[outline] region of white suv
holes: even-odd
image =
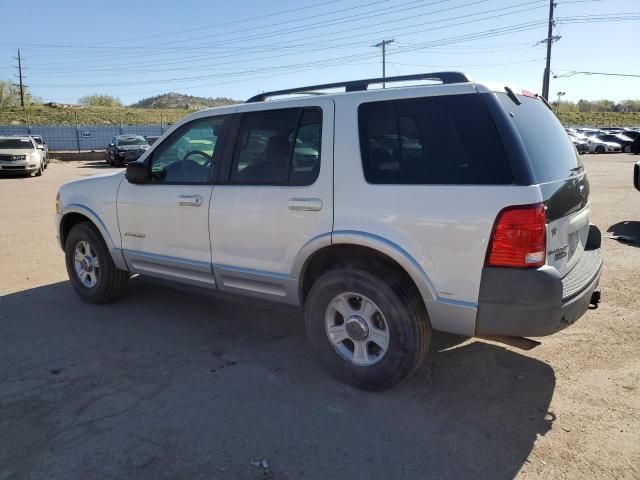
[[[46,165],[45,159],[43,151],[33,139],[29,136],[4,136],[0,138],[0,174],[31,174],[37,176],[41,176]]]
[[[432,329],[469,336],[543,336],[572,325],[600,297],[597,288],[602,266],[599,230],[590,224],[589,182],[580,158],[563,128],[543,100],[532,93],[474,83],[458,72],[386,78],[386,82],[426,79],[442,83],[413,87],[366,90],[379,79],[315,86],[262,94],[244,104],[198,111],[179,122],[124,172],[87,178],[64,185],[58,195],[57,231],[72,285],[84,299],[100,304],[121,296],[132,273],[304,306],[308,339],[324,365],[338,378],[363,389],[382,389],[394,385],[417,368],[427,352]],[[345,87],[345,93],[317,95],[318,90]],[[272,102],[265,99],[286,94],[289,98]]]

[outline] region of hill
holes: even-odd
[[[228,105],[242,102],[227,98],[209,98],[194,96],[172,92],[165,94],[151,97],[143,99],[131,105],[130,108],[141,108],[154,109],[163,108],[170,109],[186,109],[193,110]]]
[[[171,124],[196,110],[186,109],[156,109],[113,107],[88,107],[82,106],[68,107],[36,105],[23,110],[18,107],[0,109],[0,125],[63,125],[75,125],[77,115],[77,123],[87,125],[132,125]]]
[[[75,106],[55,106],[33,105],[24,110],[18,107],[0,108],[0,125],[75,125],[77,116],[78,124],[93,125],[120,125],[171,124],[197,109],[161,108],[101,107]],[[640,113],[604,112],[566,112],[560,111],[560,119],[565,125],[574,126],[640,126]]]

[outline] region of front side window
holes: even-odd
[[[226,117],[220,116],[200,119],[191,122],[182,126],[155,148],[151,160],[151,170],[153,183],[207,183],[216,158],[218,142],[223,126]]]
[[[292,184],[297,185],[311,185],[318,176],[320,161],[321,125],[322,116],[320,109],[303,109],[295,108],[244,113],[238,133],[234,151],[230,178],[232,183],[280,185]]]
[[[499,135],[488,110],[478,94],[468,95],[442,96],[364,103],[359,108],[360,145],[365,178],[371,184],[453,184],[462,185],[511,184],[514,179]]]

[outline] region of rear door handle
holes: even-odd
[[[179,200],[179,205],[182,206],[198,206],[202,205],[203,201],[203,200],[202,196],[198,195],[180,195]]]
[[[289,210],[296,211],[318,211],[322,209],[323,203],[321,199],[315,198],[290,198],[288,206]]]

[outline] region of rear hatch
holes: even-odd
[[[589,231],[590,211],[589,196],[590,198],[589,184],[586,172],[577,152],[566,132],[557,118],[541,99],[527,95],[517,95],[519,105],[506,93],[497,93],[500,100],[509,113],[520,135],[530,160],[536,181],[540,186],[546,208],[547,228],[547,264],[556,268],[562,276],[566,275],[580,259],[585,248]]]

